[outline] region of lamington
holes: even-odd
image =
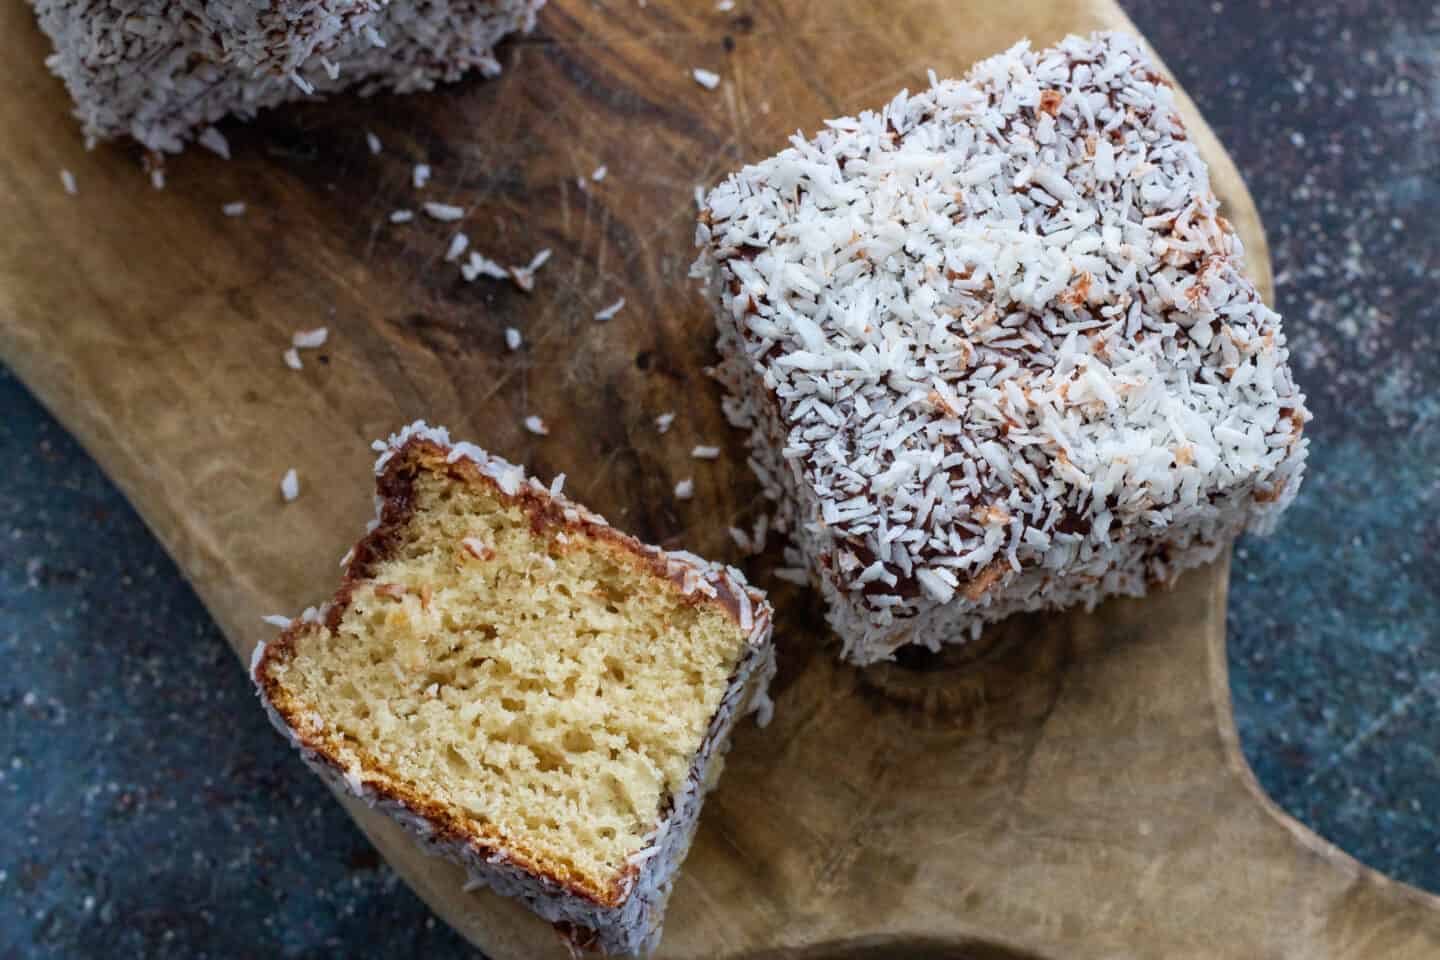
[[[887,659],[907,643],[936,649],[1019,611],[1095,604],[1113,594],[1137,595],[1213,558],[1241,531],[1268,532],[1298,491],[1305,463],[1308,411],[1292,376],[1280,321],[1244,273],[1242,241],[1218,210],[1206,167],[1181,120],[1172,86],[1130,36],[1100,32],[1037,51],[1025,42],[976,65],[963,80],[937,81],[915,96],[903,91],[878,111],[826,122],[823,132],[727,178],[701,204],[696,268],[714,310],[728,415],[748,433],[749,458],[826,605],[845,657],[862,664]]]
[[[253,654],[251,674],[272,721],[323,779],[394,817],[430,850],[464,865],[473,883],[522,900],[574,944],[614,954],[645,953],[658,942],[665,901],[694,834],[705,793],[716,782],[736,719],[754,709],[768,720],[767,684],[774,671],[770,605],[736,570],[642,544],[561,493],[562,477],[547,487],[517,467],[468,443],[452,443],[446,431],[416,423],[377,446],[377,521],[346,558],[343,582],[331,603],[297,617]]]
[[[493,49],[507,34],[532,30],[542,0],[436,0],[422,4],[400,0],[275,0],[29,0],[55,49],[46,64],[67,86],[86,137],[92,141],[130,136],[151,150],[177,152],[207,126],[230,114],[249,118],[262,108],[355,85],[363,95],[386,89],[406,93],[452,81],[473,68],[490,77],[501,70]]]

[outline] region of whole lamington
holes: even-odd
[[[92,141],[129,136],[152,150],[175,152],[207,126],[230,114],[248,119],[259,109],[314,94],[355,86],[364,94],[384,89],[405,93],[452,81],[472,69],[490,77],[501,70],[492,50],[508,33],[530,30],[543,0],[299,0],[29,0],[55,49],[46,64],[65,82],[86,137]]]
[[[1112,594],[1136,595],[1212,558],[1240,531],[1268,532],[1299,489],[1306,453],[1304,399],[1292,377],[1280,321],[1244,273],[1242,244],[1219,210],[1204,164],[1181,122],[1172,88],[1130,36],[1103,32],[1036,52],[1026,42],[976,65],[965,80],[936,82],[917,96],[902,92],[880,111],[827,122],[825,131],[731,177],[709,194],[700,217],[697,274],[714,306],[730,418],[750,433],[751,461],[824,596],[846,656],[861,663],[885,659],[906,643],[938,648],[1018,611],[1094,604]]]

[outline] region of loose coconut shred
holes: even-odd
[[[1024,43],[975,66],[966,81],[938,81],[914,97],[903,91],[879,112],[828,121],[823,132],[733,176],[709,194],[700,217],[698,275],[716,306],[728,415],[751,432],[752,466],[780,507],[776,524],[793,534],[851,660],[885,659],[906,642],[938,647],[1014,612],[1136,594],[1211,558],[1243,528],[1266,533],[1296,494],[1303,471],[1309,414],[1290,374],[1280,322],[1242,273],[1242,243],[1219,212],[1205,165],[1184,131],[1171,87],[1127,35],[1098,34],[1037,52]]]

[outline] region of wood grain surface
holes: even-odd
[[[230,163],[198,150],[171,162],[167,191],[149,190],[128,146],[83,150],[61,87],[41,66],[47,47],[20,0],[0,4],[0,353],[122,486],[192,581],[242,656],[266,633],[261,614],[293,611],[330,594],[340,557],[370,514],[369,440],[422,416],[549,476],[564,470],[571,493],[649,541],[739,561],[725,527],[751,523],[763,506],[703,368],[713,360],[709,314],[688,280],[696,186],[781,147],[789,134],[923,85],[926,67],[948,76],[1025,35],[1045,44],[1067,32],[1130,25],[1112,1],[742,0],[727,14],[710,2],[551,0],[537,33],[506,48],[504,77],[421,96],[294,106],[227,129],[236,157]],[[1083,614],[1017,619],[961,650],[862,671],[836,664],[814,595],[770,580],[777,549],[747,564],[782,610],[776,721],[767,731],[743,728],[673,897],[664,957],[1429,958],[1440,956],[1440,902],[1366,870],[1280,813],[1259,791],[1240,754],[1230,712],[1224,657],[1225,562],[1186,576],[1173,591]],[[552,933],[522,909],[485,893],[463,894],[458,870],[420,855],[393,825],[346,803],[373,841],[439,914],[498,960],[563,955]],[[464,282],[442,256],[455,227],[426,220],[392,226],[386,215],[428,199],[461,204],[475,246],[502,263],[524,263],[541,247],[555,251],[530,296],[501,281]],[[1270,276],[1259,221],[1234,167],[1191,108],[1188,119],[1263,285]],[[332,338],[295,373],[280,361],[293,330],[326,325]],[[282,504],[277,481],[289,466],[300,470],[301,499]],[[419,160],[434,167],[432,184],[417,195],[409,174]],[[723,85],[707,92],[688,75],[695,66],[719,72]],[[691,460],[697,443],[722,445],[719,462]],[[694,476],[695,500],[675,501],[673,483]],[[529,413],[551,424],[548,439],[522,430]],[[606,323],[593,314],[623,295],[628,306]],[[610,176],[581,190],[576,180],[604,164]],[[79,196],[60,190],[61,167],[77,175]],[[505,349],[506,326],[524,332],[521,352]],[[653,417],[674,410],[676,426],[661,436]],[[225,218],[223,203],[246,202],[245,217]],[[386,144],[378,157],[365,148],[366,129]]]

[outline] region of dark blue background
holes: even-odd
[[[1236,556],[1230,616],[1231,673],[1241,738],[1261,781],[1279,803],[1364,862],[1440,893],[1440,349],[1440,14],[1427,2],[1146,3],[1126,5],[1201,106],[1248,179],[1268,226],[1296,370],[1315,411],[1310,477],[1276,538],[1243,542]],[[174,566],[99,470],[9,374],[0,372],[0,613],[0,956],[294,956],[465,955],[466,947],[407,890],[265,722],[229,649]]]

